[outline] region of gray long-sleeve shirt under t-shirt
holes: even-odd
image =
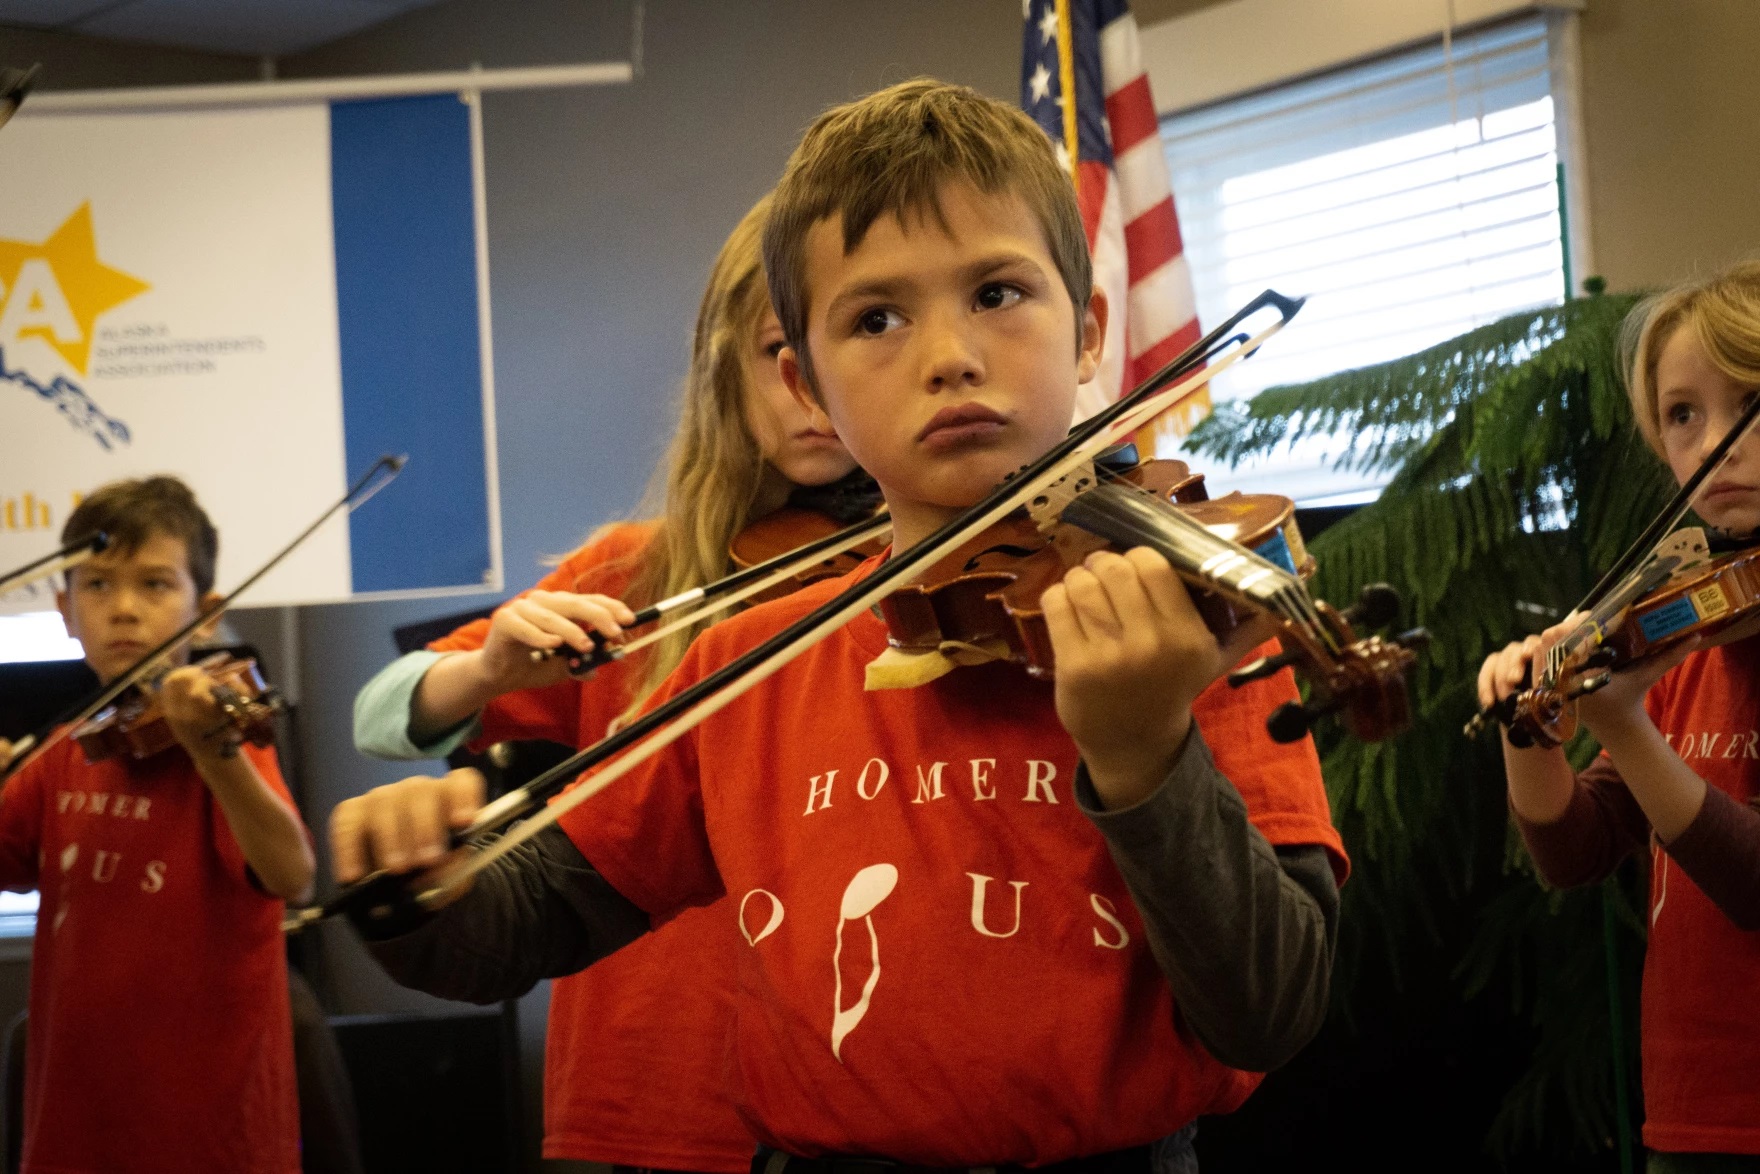
[[[1284,1064],[1317,1032],[1327,1010],[1339,898],[1328,852],[1317,844],[1274,848],[1250,823],[1242,797],[1217,768],[1195,728],[1163,784],[1141,803],[1118,811],[1104,811],[1083,769],[1075,788],[1079,806],[1102,834],[1144,922],[1148,944],[1171,988],[1177,1012],[1213,1056],[1232,1067],[1263,1072]],[[469,892],[406,935],[368,942],[373,955],[398,983],[442,997],[485,1004],[524,993],[541,979],[574,973],[647,932],[650,918],[599,875],[562,830],[551,827],[480,873]]]

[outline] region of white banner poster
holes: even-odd
[[[319,514],[384,450],[410,454],[410,471],[357,514],[328,524],[251,593],[250,604],[333,601],[375,595],[481,590],[500,586],[484,339],[485,287],[472,111],[452,94],[429,98],[149,113],[30,114],[28,107],[0,133],[0,168],[9,179],[0,210],[0,573],[49,552],[79,497],[112,479],[170,472],[188,481],[221,531],[220,589],[241,580]],[[0,615],[51,607],[51,581],[0,598]]]

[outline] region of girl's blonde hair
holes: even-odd
[[[696,320],[689,369],[683,385],[680,423],[663,462],[664,480],[657,474],[648,492],[648,514],[659,516],[658,528],[642,552],[626,598],[635,609],[723,577],[730,570],[729,547],[734,536],[747,524],[765,472],[765,459],[747,421],[745,356],[770,305],[760,252],[761,238],[771,202],[767,194],[746,214],[724,243],[713,265]],[[711,621],[707,620],[671,634],[652,646],[622,720],[627,720],[680,661],[693,638]]]
[[[1746,261],[1704,280],[1685,283],[1641,301],[1627,317],[1622,331],[1621,353],[1634,419],[1644,440],[1658,455],[1666,457],[1660,437],[1660,411],[1656,372],[1660,355],[1678,328],[1689,328],[1712,365],[1732,380],[1745,386],[1760,387],[1760,261]]]

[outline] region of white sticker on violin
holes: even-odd
[[[844,1040],[865,1017],[881,975],[877,932],[871,915],[873,910],[889,896],[897,885],[898,871],[894,865],[881,863],[862,868],[849,882],[842,897],[833,961],[835,978],[834,1011],[831,1040],[834,1056],[841,1062],[841,1046]],[[843,978],[841,968],[844,924],[857,919],[864,920],[870,940],[871,971],[855,1004],[846,1010],[843,1005]]]
[[[1713,582],[1692,592],[1692,598],[1696,609],[1701,619],[1711,619],[1721,616],[1730,610],[1731,604],[1723,588],[1719,583]]]

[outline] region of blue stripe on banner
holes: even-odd
[[[436,96],[334,103],[331,109],[332,181],[345,444],[349,476],[356,476],[383,453],[408,453],[411,462],[396,484],[350,518],[353,591],[360,592],[480,585],[490,571],[469,113],[456,94]]]

